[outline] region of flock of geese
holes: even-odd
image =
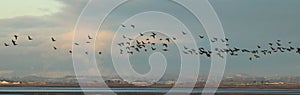
[[[202,47],[201,47],[197,49],[191,49],[187,47],[184,47],[184,51],[182,51],[186,54],[202,55],[206,55],[207,57],[211,57],[212,52],[215,52],[220,58],[224,58],[224,53],[226,53],[230,55],[231,56],[237,56],[240,54],[246,54],[251,55],[249,58],[250,62],[251,61],[255,59],[258,59],[264,56],[271,55],[277,53],[285,53],[283,52],[295,53],[300,54],[300,48],[292,46],[292,42],[287,42],[288,46],[284,46],[284,44],[281,40],[277,40],[273,42],[271,42],[266,45],[264,45],[268,47],[264,47],[261,45],[257,45],[255,49],[237,48],[239,47],[227,48],[228,49],[216,48],[212,50],[214,51],[208,50],[206,50]],[[210,41],[213,43],[218,41],[218,38],[212,38],[214,39]],[[219,39],[223,42],[228,41],[228,39],[225,39],[227,40]],[[229,46],[228,42],[225,46]]]
[[[249,60],[252,61],[252,60],[262,58],[260,57],[270,55],[272,54],[282,52],[287,52],[300,54],[300,48],[292,46],[292,42],[287,42],[287,44],[283,43],[283,41],[279,40],[274,41],[267,44],[266,47],[259,45],[256,46],[256,49],[250,49],[234,47],[230,48],[228,43],[229,39],[228,38],[222,39],[214,37],[209,41],[212,43],[220,42],[225,43],[228,48],[224,49],[220,48],[210,49],[212,50],[207,50],[203,47],[197,48],[198,49],[191,48],[184,46],[182,50],[183,54],[194,55],[198,55],[205,56],[209,58],[214,53],[221,58],[224,58],[225,53],[230,55],[231,56],[237,56],[240,54],[250,54]],[[139,37],[142,37],[146,39],[135,39],[122,35],[123,40],[125,40],[125,42],[121,42],[116,44],[120,47],[120,54],[128,54],[132,55],[136,53],[146,52],[153,51],[159,51],[168,52],[170,47],[169,45],[174,41],[178,39],[174,37],[166,38],[160,37],[157,33],[153,32],[147,34],[139,33]],[[18,40],[20,40],[18,35],[13,35],[13,40],[12,38],[11,42],[7,42],[3,43],[5,47],[18,46]],[[49,42],[50,40],[53,44],[57,41],[54,37],[50,37]],[[34,40],[32,36],[28,35],[26,39],[30,41]],[[198,35],[199,39],[201,40],[205,39],[205,35]],[[89,35],[87,35],[87,39],[92,40],[93,38]],[[189,33],[187,33],[183,31],[181,35],[185,36]],[[52,47],[53,50],[57,50],[59,48],[55,46]],[[136,25],[130,25],[131,28],[134,29]],[[123,25],[120,26],[124,28],[128,26],[122,24]],[[78,46],[81,44],[77,43],[73,44]],[[98,53],[100,56],[102,53],[100,50]],[[90,42],[89,40],[85,43],[89,44]],[[71,54],[72,50],[67,51]],[[88,55],[88,53],[86,50],[85,54]],[[284,46],[284,45],[288,45],[289,46]]]
[[[17,46],[20,44],[18,44],[19,36],[17,35],[13,35],[13,40],[12,38],[11,42],[6,42],[2,44],[6,47],[10,47]],[[52,41],[50,42],[55,43],[57,41],[54,37],[50,37],[49,41]],[[32,36],[28,35],[27,38],[28,41],[30,41],[34,40]],[[52,49],[54,50],[58,50],[58,47],[54,45],[53,47],[52,45]],[[88,39],[91,40],[92,38],[92,37],[88,35]],[[79,46],[79,43],[75,43],[73,44]],[[71,54],[72,52],[72,50],[67,51]],[[90,41],[85,42],[88,43],[90,43]],[[88,54],[88,52],[85,52],[85,54]],[[100,54],[103,52],[98,52]]]

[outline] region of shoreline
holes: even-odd
[[[216,88],[227,89],[292,89],[290,90],[295,89],[300,89],[300,85],[250,85],[246,86],[220,86]],[[55,85],[38,86],[27,85],[29,86],[21,85],[23,86],[11,85],[0,85],[0,87],[60,87],[64,88],[66,87],[75,88],[79,88],[82,87],[77,85],[75,86],[71,86]],[[107,86],[110,88],[171,88],[174,86],[131,86],[133,85],[129,86],[124,86],[118,85],[120,86]],[[105,86],[99,86],[93,85],[95,86],[85,86],[83,87],[92,88],[105,88]],[[175,88],[189,88],[191,87],[180,86],[178,87]],[[197,87],[192,87],[195,88],[204,88],[204,86],[195,86]]]

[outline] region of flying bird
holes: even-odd
[[[128,38],[128,40],[134,40],[132,38]]]
[[[125,27],[127,27],[123,24],[120,26]]]
[[[219,41],[217,40],[219,39],[214,37],[211,41],[211,42],[215,43],[213,42]]]
[[[249,60],[252,61],[252,57],[250,57]]]
[[[297,49],[296,53],[300,54],[300,48],[297,48]]]
[[[281,46],[281,44],[279,42],[275,43],[279,46]]]
[[[54,45],[53,48],[54,50],[58,50],[57,49]]]
[[[163,43],[164,48],[165,47],[167,47],[169,46],[165,43]]]
[[[13,45],[19,45],[15,42],[17,41],[12,40]]]
[[[88,34],[88,39],[92,39],[93,38],[89,35]]]
[[[53,38],[55,37],[51,37],[52,42],[53,42],[57,41]]]
[[[135,25],[131,25],[131,26],[134,30],[135,26]]]
[[[14,35],[15,40],[19,39],[18,38],[18,36],[16,35]]]
[[[229,41],[229,39],[227,38],[224,39],[227,41]]]
[[[224,39],[221,39],[221,40],[223,43],[226,42]]]
[[[173,40],[176,40],[175,36],[174,38],[173,36]]]
[[[220,58],[224,58],[225,57],[220,54],[222,53],[217,53],[217,54]]]
[[[258,45],[257,47],[260,48],[262,47]]]
[[[33,40],[32,37],[28,36],[28,40]]]
[[[140,52],[139,48],[135,48],[136,51],[139,52]]]
[[[277,42],[281,42],[281,40],[277,40]]]
[[[151,45],[156,45],[156,43],[151,43]]]
[[[152,35],[149,35],[155,39],[155,37],[157,34],[153,32],[152,31]]]
[[[205,53],[207,57],[211,57],[211,54],[206,52]]]
[[[144,34],[142,33],[140,33],[140,36],[144,36]]]
[[[188,34],[186,32],[182,31],[182,34],[184,35]]]
[[[163,51],[168,51],[168,49],[163,49]]]
[[[170,38],[166,38],[166,41],[170,42]]]
[[[260,56],[258,55],[254,55],[255,58],[260,58]]]
[[[184,48],[184,49],[188,49],[185,45]]]
[[[272,44],[274,43],[269,43],[270,46],[274,45]]]
[[[202,40],[205,36],[199,35],[199,36]]]
[[[152,47],[151,48],[153,51],[157,49],[156,48]]]
[[[121,47],[124,46],[124,42],[120,43],[117,44]]]
[[[123,54],[123,50],[121,48],[120,50],[120,54]]]
[[[188,52],[184,51],[183,52],[184,54],[188,54]]]
[[[4,46],[7,46],[5,47],[10,46],[6,43],[4,43]]]

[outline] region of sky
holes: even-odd
[[[73,32],[78,18],[81,12],[87,3],[87,0],[32,0],[28,1],[14,0],[5,0],[0,2],[0,44],[9,43],[15,34],[19,35],[18,46],[5,47],[4,45],[0,46],[0,77],[8,77],[15,76],[19,77],[28,76],[61,77],[68,75],[74,75],[72,56],[67,52],[72,49]],[[209,0],[211,4],[214,8],[224,28],[225,35],[229,40],[230,46],[250,49],[255,48],[258,44],[267,49],[267,43],[280,39],[284,42],[291,41],[294,46],[300,47],[299,35],[300,15],[300,0]],[[96,52],[101,51],[103,55],[96,55],[97,63],[103,76],[112,77],[117,76],[110,57],[116,54],[110,54],[112,41],[116,36],[129,31],[142,32],[146,32],[153,27],[162,31],[176,31],[180,32],[189,28],[192,34],[197,34],[206,35],[203,27],[195,27],[199,24],[192,15],[181,8],[173,4],[160,0],[152,1],[132,0],[133,3],[127,3],[113,11],[104,22],[96,38]],[[269,56],[264,56],[260,59],[252,61],[248,60],[249,55],[241,55],[237,57],[228,57],[226,67],[225,74],[243,73],[261,76],[272,76],[276,75],[289,76],[300,76],[298,72],[300,68],[300,55],[293,53],[279,53]],[[164,53],[168,64],[166,77],[175,77],[180,69],[179,51]],[[150,68],[148,63],[148,58],[152,54],[141,54],[130,57],[131,64],[136,71],[142,73],[147,73]],[[207,74],[210,67],[210,59],[201,56],[200,74]],[[161,13],[140,14],[131,19],[128,19],[138,11],[148,11],[151,10],[159,10],[170,14],[177,18],[176,20]],[[209,48],[209,41],[196,39],[197,35],[195,38],[198,46]],[[129,25],[134,24],[137,28],[134,30],[126,28],[118,30],[121,24]],[[99,6],[92,11],[103,13],[100,9],[104,6]],[[182,38],[183,43],[190,43],[189,38]],[[32,36],[34,40],[30,41],[26,40],[28,35]],[[49,38],[55,37],[57,42],[53,43]],[[181,20],[187,27],[179,24],[177,20]],[[52,46],[58,47],[57,51],[52,50]],[[172,50],[176,50],[176,45],[173,45]],[[146,5],[158,5],[154,7],[150,7]],[[166,38],[168,35],[161,34]],[[140,34],[134,34],[130,36],[135,36]],[[90,19],[97,19],[95,16]],[[139,7],[146,7],[144,9]]]

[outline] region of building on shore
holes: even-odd
[[[21,83],[22,82],[16,81],[12,81],[0,80],[0,85],[20,85]]]

